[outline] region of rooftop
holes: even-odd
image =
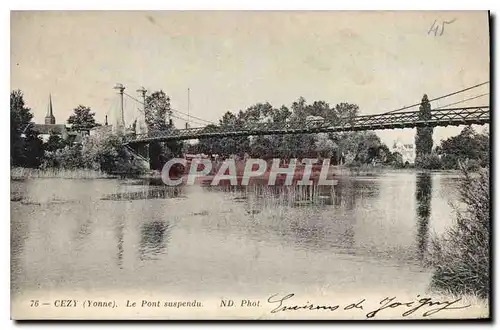
[[[33,130],[40,134],[62,134],[60,135],[67,133],[67,129],[65,125],[63,124],[33,124]]]

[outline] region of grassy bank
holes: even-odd
[[[473,174],[467,170],[463,169],[463,176],[460,186],[460,199],[461,205],[456,206],[456,222],[442,236],[434,238],[432,242],[431,263],[435,269],[430,286],[438,291],[459,295],[466,294],[484,298],[489,297],[490,275],[489,269],[490,263],[490,200],[489,167]]]
[[[99,171],[92,170],[88,169],[57,169],[53,168],[43,169],[37,169],[17,167],[15,168],[11,168],[10,175],[11,173],[11,179],[16,180],[34,178],[53,178],[76,179],[96,179],[111,178],[115,177],[115,176]]]

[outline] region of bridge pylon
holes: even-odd
[[[117,83],[113,89],[117,90],[120,100],[120,107],[115,125],[113,125],[113,131],[119,133],[123,133],[125,132],[125,128],[124,107],[124,103],[123,96],[125,88],[121,83]]]
[[[141,95],[142,99],[142,115],[138,121],[138,130],[139,134],[147,134],[148,130],[146,119],[146,96],[147,90],[143,87],[142,87],[136,91]]]

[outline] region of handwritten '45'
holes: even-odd
[[[434,36],[442,36],[444,32],[445,25],[447,24],[451,24],[456,21],[456,18],[452,19],[454,20],[448,21],[443,21],[440,23],[438,23],[438,20],[434,20],[434,21],[430,28],[428,32],[428,36],[429,35],[433,32],[434,32]],[[440,34],[437,33],[440,31]]]

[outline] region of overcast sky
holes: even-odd
[[[301,95],[308,101],[324,100],[332,104],[347,102],[358,104],[362,114],[380,113],[418,102],[425,92],[432,98],[489,80],[489,33],[487,12],[168,12],[102,12],[11,12],[11,88],[24,91],[26,104],[33,109],[36,122],[42,122],[46,112],[49,92],[51,93],[56,120],[62,124],[78,104],[90,106],[96,113],[96,119],[103,123],[106,113],[112,122],[118,107],[118,97],[112,88],[117,83],[125,84],[127,93],[137,97],[136,91],[141,85],[150,91],[162,89],[170,96],[175,109],[187,112],[187,89],[190,88],[190,113],[214,122],[226,111],[237,111],[259,102],[269,102],[275,106],[289,105]],[[415,130],[376,131],[387,144],[398,138],[404,142],[413,142]],[[439,106],[488,92],[489,84],[434,104]],[[139,114],[133,100],[126,99],[126,119],[129,124]],[[461,128],[437,128],[433,136],[436,141],[459,132]],[[488,97],[483,97],[461,105],[488,105]],[[434,22],[438,32],[429,32]],[[451,22],[441,30],[443,20]],[[185,124],[177,119],[178,128]]]

